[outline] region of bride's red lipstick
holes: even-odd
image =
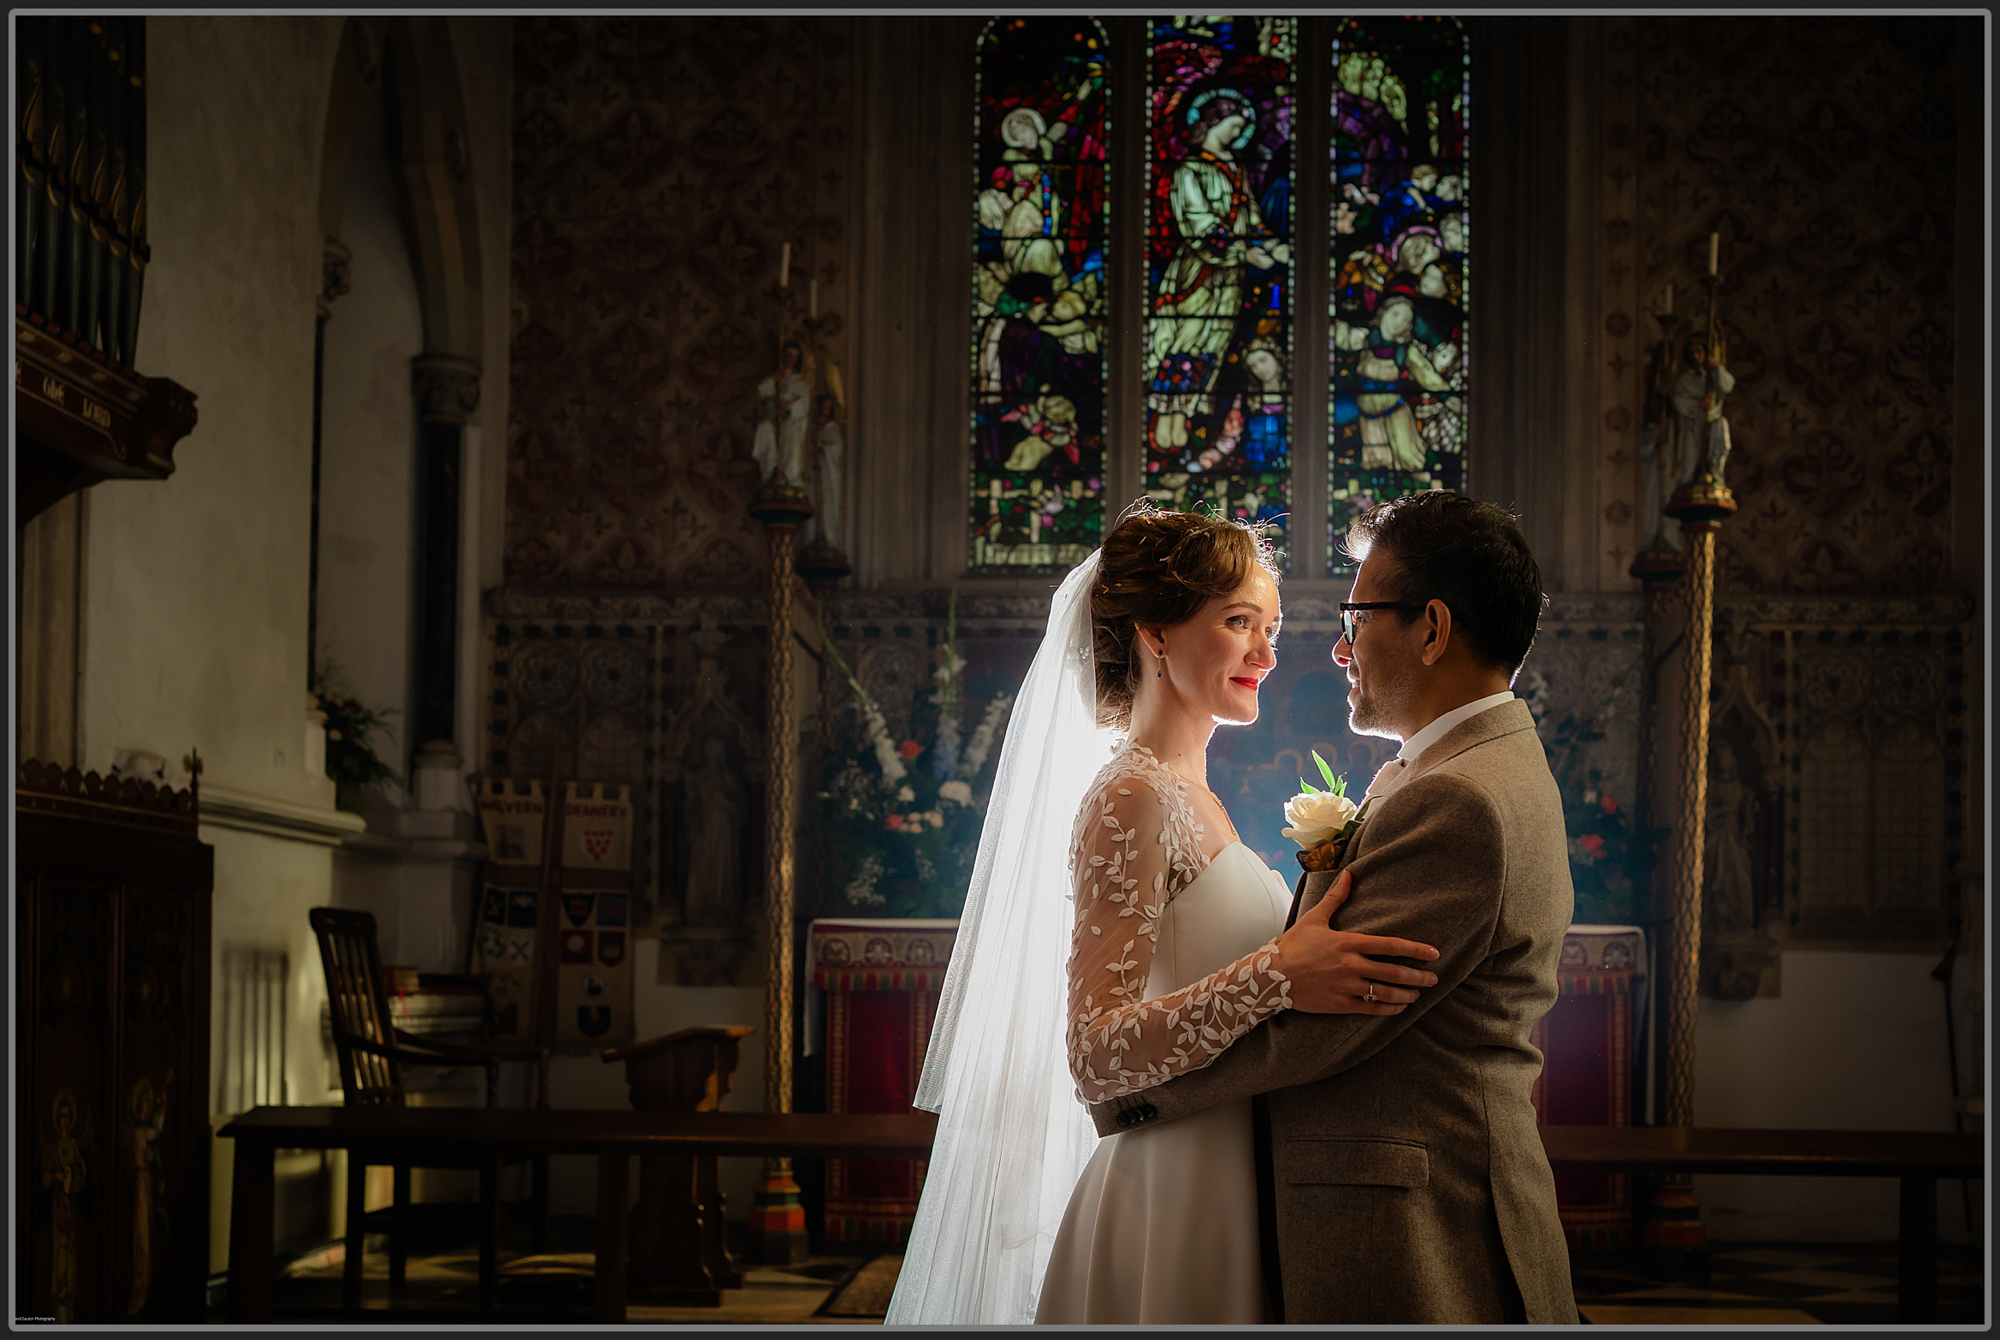
[[[1232,682],[1245,686],[1254,690],[1260,685],[1258,679],[1247,677],[1232,677]]]

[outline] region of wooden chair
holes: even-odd
[[[504,1061],[522,1061],[537,1065],[536,1106],[547,1107],[547,1049],[510,1051],[454,1045],[410,1034],[393,1026],[378,948],[376,922],[371,913],[321,907],[309,911],[327,982],[333,1036],[347,1106],[403,1105],[402,1065],[479,1066],[486,1072],[486,1106],[498,1106],[499,1065]],[[393,1203],[386,1211],[365,1212],[366,1156],[352,1155],[348,1159],[343,1307],[358,1308],[365,1233],[386,1230],[390,1242],[390,1286],[401,1287],[407,1276],[407,1231],[423,1219],[478,1216],[480,1245],[479,1305],[490,1309],[495,1293],[499,1221],[498,1180],[502,1165],[529,1161],[532,1167],[531,1224],[536,1253],[546,1247],[548,1156],[499,1150],[441,1162],[436,1155],[426,1155],[421,1166],[477,1169],[481,1181],[478,1205],[413,1205],[410,1200],[410,1163],[393,1162]]]

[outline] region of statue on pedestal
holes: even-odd
[[[1662,339],[1651,362],[1646,417],[1641,444],[1644,491],[1641,514],[1656,519],[1652,547],[1677,552],[1678,547],[1669,538],[1669,519],[1661,509],[1679,488],[1692,482],[1705,467],[1717,485],[1722,485],[1731,445],[1729,424],[1723,413],[1723,398],[1734,389],[1735,379],[1722,364],[1719,349],[1712,354],[1708,336],[1695,331],[1681,338],[1677,358],[1671,337]]]
[[[764,480],[802,488],[806,479],[804,450],[810,401],[809,380],[803,368],[803,350],[796,340],[786,340],[780,348],[777,370],[758,384],[759,418],[753,442],[753,456]]]
[[[1689,336],[1683,347],[1685,363],[1673,387],[1672,401],[1675,444],[1673,455],[1681,464],[1678,483],[1689,482],[1704,465],[1717,484],[1725,483],[1724,470],[1731,447],[1729,425],[1723,414],[1723,398],[1734,389],[1735,380],[1721,362],[1719,349],[1712,355],[1708,338],[1700,333]]]

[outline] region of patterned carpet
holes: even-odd
[[[1809,1324],[1892,1326],[1896,1323],[1897,1253],[1895,1244],[1752,1243],[1712,1245],[1710,1279],[1701,1283],[1666,1283],[1628,1267],[1578,1261],[1573,1267],[1573,1282],[1580,1312],[1591,1323],[1609,1325],[1756,1325]],[[1988,1314],[1983,1254],[1971,1247],[1943,1246],[1939,1269],[1939,1324],[1981,1324]]]

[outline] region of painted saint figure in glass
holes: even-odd
[[[1456,18],[1342,19],[1334,39],[1333,150],[1331,167],[1330,456],[1330,551],[1335,568],[1344,562],[1341,541],[1353,517],[1377,499],[1429,488],[1464,489],[1468,379],[1466,351],[1466,147],[1469,98],[1465,36]]]
[[[1178,508],[1212,506],[1233,517],[1276,522],[1285,513],[1289,494],[1293,61],[1294,19],[1180,16],[1151,21],[1148,145],[1149,198],[1146,348],[1147,492],[1157,503]]]
[[[1102,519],[1106,179],[1104,34],[1090,19],[994,19],[980,39],[975,121],[977,164],[974,199],[970,560],[974,568],[1069,566],[1097,544]]]

